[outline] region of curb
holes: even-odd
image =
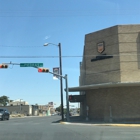
[[[72,124],[72,123],[60,121],[60,124]]]
[[[140,124],[91,124],[81,123],[77,123],[63,122],[61,120],[60,124],[71,125],[77,125],[90,126],[112,126],[125,127],[140,127]]]
[[[97,126],[112,126],[125,127],[140,127],[140,124],[94,124]]]

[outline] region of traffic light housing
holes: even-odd
[[[41,73],[45,72],[45,73],[49,72],[49,69],[45,68],[38,68],[38,72],[43,72]]]
[[[86,98],[85,95],[69,95],[69,102],[73,102],[71,103],[78,102],[84,102]]]
[[[4,64],[0,64],[0,68],[8,68],[8,65]]]
[[[74,101],[74,96],[73,95],[69,95],[69,100],[70,102]]]

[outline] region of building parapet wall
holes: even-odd
[[[83,55],[84,61],[83,60],[84,68],[83,66],[81,67],[80,80],[80,84],[86,85],[91,84],[105,83],[112,82],[127,82],[132,81],[130,82],[135,82],[139,81],[140,77],[140,52],[140,25],[119,25],[112,27],[108,28],[95,32],[85,35],[85,46]],[[91,62],[91,59],[95,58],[96,56],[103,55],[112,55],[113,57],[114,58],[105,59]],[[101,42],[104,42],[105,48],[104,52],[103,53],[99,53],[98,51],[97,44]],[[82,71],[86,73],[84,75]]]

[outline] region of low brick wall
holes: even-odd
[[[112,122],[131,121],[140,121],[140,87],[120,87],[116,88],[101,89],[91,90],[87,92],[86,91],[86,96],[87,104],[89,107],[89,119],[97,121],[102,121],[107,122],[114,121]]]

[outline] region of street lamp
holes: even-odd
[[[44,46],[52,45],[60,47],[59,48],[59,63],[60,71],[60,75],[62,75],[62,62],[61,49],[61,43],[58,44],[58,45],[51,43],[45,43]],[[60,77],[60,85],[61,99],[61,109],[62,121],[64,120],[64,116],[63,113],[64,115],[63,110],[63,84],[62,77]]]
[[[20,114],[21,112],[21,100],[22,100],[24,99],[20,99]]]

